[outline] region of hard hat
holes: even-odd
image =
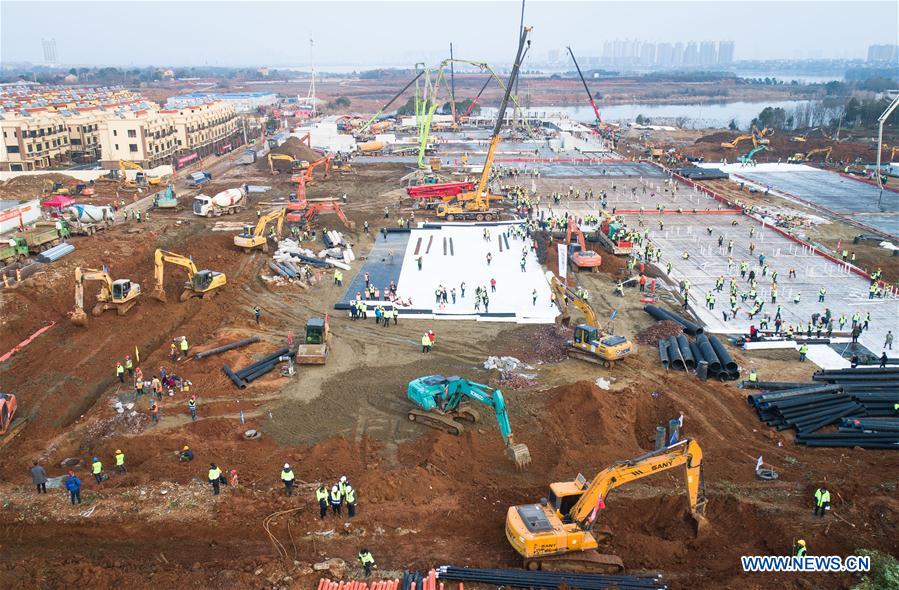
[[[119,454],[123,452],[119,449],[117,449],[116,452],[116,454]]]
[[[69,471],[68,474],[69,476],[73,476],[75,475],[74,471]]]
[[[237,470],[233,468],[230,471],[230,473],[235,474],[237,474]]]
[[[284,464],[284,469],[286,470],[290,468],[290,465],[287,463]]]
[[[798,545],[804,547],[806,546],[806,542],[803,540],[801,539],[797,541],[797,543]]]
[[[353,490],[352,486],[348,484],[346,487],[347,492],[348,491],[352,491]]]
[[[186,446],[186,444],[183,448],[184,451],[189,450],[189,446]]]
[[[338,491],[338,487],[339,486],[336,485],[332,486],[332,491]]]
[[[126,355],[125,358],[126,359],[130,359],[130,355]]]
[[[340,477],[340,482],[346,483],[347,481],[347,477],[345,475]]]
[[[95,456],[91,459],[96,462],[97,461],[99,461],[98,457]]]

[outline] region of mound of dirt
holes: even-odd
[[[296,160],[303,161],[312,162],[319,159],[324,155],[321,151],[314,150],[307,146],[295,137],[290,137],[280,146],[271,150],[273,154],[278,154],[287,155]],[[275,161],[275,166],[287,166],[287,162],[280,161]],[[266,166],[268,162],[263,162]]]
[[[67,175],[58,173],[49,173],[37,175],[23,175],[12,178],[0,185],[0,197],[7,198],[17,198],[21,199],[30,198],[34,198],[52,192],[54,184],[58,182],[66,184],[74,180],[73,178]]]
[[[694,143],[698,144],[701,143],[714,143],[719,144],[723,142],[731,142],[738,134],[722,131],[697,138]]]
[[[671,336],[676,336],[683,333],[683,327],[675,321],[668,320],[658,322],[639,332],[635,338],[637,343],[647,345],[655,345],[659,340],[668,338]]]

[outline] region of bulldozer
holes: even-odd
[[[75,307],[71,315],[72,322],[76,325],[86,327],[88,318],[84,308],[84,282],[89,281],[99,281],[101,286],[97,296],[97,301],[90,314],[97,317],[105,311],[114,309],[121,316],[126,314],[137,302],[137,298],[142,294],[140,285],[127,279],[113,280],[108,272],[101,270],[77,268],[75,270]]]
[[[625,337],[612,334],[611,325],[600,328],[595,312],[585,299],[566,285],[551,273],[547,273],[547,277],[551,284],[557,304],[562,312],[561,323],[567,326],[570,322],[569,303],[573,303],[585,316],[585,322],[575,325],[573,340],[569,342],[569,356],[601,365],[606,368],[612,368],[616,362],[635,352],[636,346]]]
[[[268,238],[265,233],[266,227],[273,222],[275,223],[274,234],[280,239],[283,227],[286,210],[285,208],[280,208],[260,216],[255,226],[248,224],[244,225],[242,232],[234,237],[234,244],[248,252],[261,247],[263,252],[268,252]]]
[[[298,347],[295,358],[296,364],[318,364],[322,365],[326,364],[327,358],[330,351],[331,339],[329,324],[329,317],[326,315],[324,319],[320,318],[311,318],[306,322],[304,341]]]
[[[198,270],[191,258],[160,249],[156,249],[154,257],[154,268],[155,288],[153,292],[153,297],[162,302],[166,302],[166,295],[164,289],[164,264],[169,263],[184,267],[188,274],[188,280],[179,300],[183,302],[192,297],[211,298],[216,294],[218,289],[227,283],[226,275],[220,272],[208,270]]]
[[[685,470],[689,510],[699,534],[706,523],[705,514],[706,502],[702,469],[703,456],[699,444],[691,439],[683,439],[675,444],[630,460],[619,461],[599,472],[590,482],[580,474],[572,481],[550,483],[548,497],[535,504],[513,506],[508,509],[505,524],[505,533],[509,544],[524,558],[524,567],[529,570],[553,570],[582,571],[594,573],[614,573],[623,571],[624,565],[619,556],[599,553],[597,549],[611,538],[611,531],[604,527],[594,527],[611,491],[616,488],[651,475],[683,466]]]
[[[463,422],[476,423],[480,414],[467,403],[470,399],[493,409],[506,447],[506,453],[519,469],[526,467],[532,461],[527,444],[515,443],[504,398],[500,390],[456,376],[429,375],[415,379],[408,384],[407,396],[417,407],[408,412],[409,420],[456,435],[461,435],[464,430]]]

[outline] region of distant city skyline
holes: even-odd
[[[457,57],[507,65],[514,50],[520,15],[519,2],[190,2],[55,2],[4,0],[0,4],[0,58],[4,64],[19,62],[65,66],[165,66],[302,67],[310,64],[309,38],[315,38],[315,65],[410,66],[417,62],[433,63],[447,57],[450,41],[454,43]],[[601,58],[597,65],[654,65],[675,64],[707,66],[750,60],[799,59],[867,59],[869,46],[896,44],[899,3],[888,1],[757,2],[721,0],[717,2],[553,2],[529,0],[524,21],[533,27],[530,61],[543,62],[550,50],[561,50],[570,43],[578,56]],[[154,22],[143,38],[135,38],[134,22]],[[620,46],[629,39],[637,39],[638,48]],[[767,26],[759,24],[762,14],[773,15]],[[839,35],[824,35],[836,27]]]

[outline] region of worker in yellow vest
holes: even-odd
[[[328,502],[329,494],[324,484],[320,484],[319,488],[315,491],[315,497],[319,504],[320,514],[320,519],[324,519],[327,513],[328,507]]]
[[[352,519],[355,515],[356,509],[356,494],[355,490],[351,485],[347,484],[346,486],[345,499],[347,505],[348,513],[348,517]]]
[[[806,358],[808,347],[806,343],[803,343],[799,348],[799,360],[800,362],[804,362]]]
[[[289,464],[285,463],[282,470],[281,475],[281,479],[285,486],[285,496],[292,496],[292,491],[294,484],[295,480],[295,476]]]
[[[189,347],[188,342],[186,336],[181,338],[180,345],[180,351],[182,356],[186,359],[188,355],[188,351]]]
[[[94,456],[92,459],[91,470],[93,476],[98,484],[103,480],[102,469],[102,463],[98,457]]]
[[[122,364],[121,362],[117,362],[116,365],[116,375],[121,383],[124,383],[124,377],[125,369]]]
[[[823,485],[815,491],[814,498],[815,503],[814,514],[816,516],[824,517],[830,508],[830,504],[831,498],[830,493],[826,486]]]
[[[220,491],[220,480],[222,472],[215,463],[211,463],[208,473],[208,480],[212,487],[213,495],[219,495]]]
[[[758,381],[756,369],[752,368],[750,371],[748,379],[750,383],[755,383]]]
[[[133,378],[134,374],[134,370],[133,361],[132,361],[130,356],[126,355],[125,360],[125,368],[127,371],[129,375],[129,377]]]
[[[123,474],[126,473],[125,460],[125,456],[123,452],[118,448],[115,453],[115,465],[118,472]]]
[[[366,548],[362,548],[358,554],[358,558],[364,569],[365,575],[367,577],[371,575],[371,571],[373,568],[377,570],[377,566],[373,557],[369,550]]]

